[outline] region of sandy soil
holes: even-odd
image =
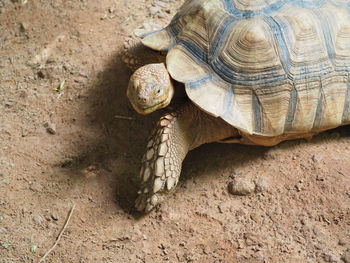
[[[315,262],[350,262],[350,127],[344,127],[318,135],[309,141],[301,140],[286,142],[272,148],[217,144],[205,145],[191,152],[185,160],[181,180],[177,189],[161,206],[147,215],[141,216],[132,210],[137,190],[137,175],[147,138],[160,113],[140,117],[131,107],[125,95],[126,86],[131,73],[121,62],[120,55],[125,37],[130,36],[136,30],[148,29],[154,25],[165,25],[175,13],[182,1],[118,0],[47,1],[43,0],[0,0],[0,262],[36,262],[52,247],[64,224],[71,207],[76,205],[68,225],[59,243],[47,257],[46,262]],[[260,181],[261,191],[244,196],[229,194],[228,187],[233,178],[247,182]],[[116,114],[130,119],[115,118]]]

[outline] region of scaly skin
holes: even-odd
[[[212,142],[222,140],[226,138],[239,136],[238,131],[233,127],[221,119],[208,115],[191,103],[187,103],[175,112],[165,115],[161,118],[153,132],[147,145],[147,149],[142,161],[142,167],[140,173],[142,182],[138,197],[135,203],[136,209],[143,212],[148,212],[163,200],[165,196],[173,190],[177,184],[180,176],[182,163],[189,150],[193,149],[204,143]]]
[[[137,112],[141,114],[148,114],[154,111],[168,106],[172,99],[174,94],[174,87],[171,80],[164,63],[152,63],[144,66],[136,70],[131,77],[128,86],[127,91],[127,95],[132,105]]]
[[[155,51],[148,48],[144,46],[141,42],[140,38],[132,37],[125,39],[124,46],[121,56],[122,60],[129,69],[134,72],[139,68],[148,64],[155,63],[161,63],[165,62],[165,58],[166,52]]]

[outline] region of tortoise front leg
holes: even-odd
[[[146,152],[143,157],[140,175],[142,182],[135,204],[136,209],[147,213],[163,200],[165,196],[174,189],[178,182],[181,171],[182,163],[188,151],[204,143],[216,141],[229,137],[237,135],[237,131],[233,127],[222,120],[208,115],[201,111],[191,103],[187,103],[177,111],[165,115],[160,119],[149,140]]]

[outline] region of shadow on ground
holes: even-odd
[[[134,214],[133,204],[136,197],[138,182],[137,177],[140,167],[140,162],[149,134],[158,119],[167,110],[161,110],[150,115],[144,116],[138,115],[132,108],[125,94],[127,85],[131,72],[126,68],[121,60],[121,54],[116,54],[110,61],[104,71],[98,74],[90,87],[87,87],[89,91],[89,122],[99,130],[99,136],[89,143],[88,148],[80,150],[79,154],[61,162],[61,167],[67,175],[78,183],[85,178],[81,171],[92,166],[108,171],[109,180],[115,182],[114,189],[117,204],[124,212]],[[266,153],[274,149],[273,147],[265,147],[230,144],[213,143],[202,146],[190,152],[183,165],[181,182],[193,176],[199,178],[216,170],[234,169],[238,166],[264,157]],[[309,143],[321,143],[328,140],[336,140],[342,137],[350,137],[350,127],[348,126],[322,133],[314,137]],[[303,140],[295,140],[281,143],[279,147],[289,148],[307,141]],[[117,115],[127,117],[126,119],[114,117]],[[117,161],[117,166],[111,165]]]

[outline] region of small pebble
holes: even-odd
[[[341,246],[345,246],[347,243],[345,239],[339,238],[338,244]]]
[[[256,213],[252,213],[251,212],[250,217],[253,221],[258,222],[259,220],[259,215]]]
[[[312,156],[312,160],[316,163],[319,163],[323,160],[321,156],[317,154],[315,154]]]
[[[254,182],[255,184],[255,192],[259,193],[266,192],[268,189],[268,183],[265,179],[261,178],[256,178]]]
[[[48,122],[45,122],[43,126],[45,127],[47,132],[53,135],[56,134],[56,125],[52,123]]]
[[[245,233],[244,236],[245,242],[247,246],[253,246],[258,244],[259,243],[258,240],[258,236],[252,233]]]
[[[231,182],[229,183],[228,188],[230,193],[234,195],[239,195],[243,196],[248,195],[254,192],[255,188],[255,184],[251,181],[247,179],[243,178],[236,178]]]
[[[160,12],[160,9],[156,7],[151,7],[150,9],[150,13],[151,15],[155,15]]]
[[[20,28],[21,32],[24,32],[28,30],[28,24],[23,22],[21,23],[20,24]]]
[[[238,239],[237,240],[237,248],[239,249],[243,249],[245,246],[244,240]]]
[[[325,179],[323,174],[317,174],[316,177],[316,181],[324,181]]]
[[[51,218],[56,221],[59,219],[58,215],[56,213],[52,213],[54,214],[51,214]]]
[[[85,84],[87,81],[87,79],[83,77],[79,77],[79,76],[73,79],[74,82],[79,83]]]
[[[303,190],[303,188],[302,184],[296,184],[295,187],[296,191],[299,192],[302,190]]]
[[[49,68],[44,68],[42,69],[37,73],[40,78],[45,79],[49,79],[53,78],[53,74],[54,75],[53,69]]]
[[[162,12],[158,14],[157,17],[160,18],[165,18],[164,12],[163,14]]]
[[[38,225],[42,225],[44,221],[44,219],[39,215],[35,215],[33,218],[34,223]]]
[[[262,261],[260,262],[267,262],[265,259],[264,255],[262,251],[257,251],[254,255],[254,257],[260,260]]]
[[[0,227],[0,234],[6,234],[8,232],[6,228],[2,227]]]
[[[335,255],[334,255],[330,253],[325,253],[322,255],[322,259],[323,258],[325,262],[333,263],[337,263],[338,261]]]
[[[224,212],[224,208],[223,204],[219,204],[218,207],[219,212],[222,213]]]
[[[41,184],[39,183],[32,183],[29,187],[29,189],[35,192],[42,192],[43,188]]]

